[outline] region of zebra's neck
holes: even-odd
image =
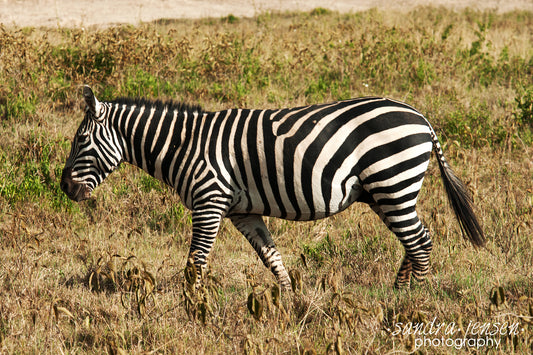
[[[120,99],[111,103],[110,121],[118,137],[117,141],[121,142],[123,154],[123,160],[142,169],[151,175],[175,188],[180,179],[179,173],[183,170],[184,159],[189,152],[183,148],[190,145],[190,140],[194,137],[203,121],[196,119],[204,115],[201,108],[168,102],[126,99]]]

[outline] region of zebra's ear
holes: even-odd
[[[87,106],[87,110],[88,110],[92,113],[94,117],[98,118],[101,114],[101,108],[102,108],[100,103],[96,98],[91,88],[87,85],[86,84],[83,88],[83,95]]]

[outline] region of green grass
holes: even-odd
[[[415,337],[405,334],[392,335],[398,324],[438,322],[466,328],[470,322],[518,324],[523,333],[492,336],[502,342],[498,348],[480,349],[494,354],[525,353],[533,347],[533,253],[533,168],[533,107],[533,14],[526,12],[501,13],[419,8],[407,13],[369,11],[345,15],[319,8],[307,13],[266,13],[253,18],[227,17],[220,19],[166,21],[104,29],[72,29],[0,28],[0,323],[0,352],[13,353],[168,353],[386,353],[418,350],[424,353],[470,352],[446,347],[415,347]],[[274,108],[370,95],[382,95],[404,100],[424,113],[436,128],[448,160],[473,193],[477,212],[488,237],[487,249],[475,250],[463,241],[443,190],[436,162],[432,159],[419,200],[419,215],[434,236],[431,272],[427,282],[399,292],[391,288],[403,254],[401,245],[366,205],[355,205],[336,217],[313,222],[297,223],[269,218],[265,219],[291,273],[297,276],[298,292],[277,299],[273,276],[266,270],[250,246],[228,221],[224,221],[210,260],[210,273],[204,288],[195,294],[190,291],[184,272],[191,235],[191,216],[168,187],[129,165],[120,167],[95,191],[91,200],[76,205],[59,190],[60,173],[70,148],[70,141],[82,117],[80,86],[91,84],[100,100],[129,95],[181,100],[215,110],[232,107]]]

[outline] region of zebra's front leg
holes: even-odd
[[[236,228],[243,234],[253,247],[264,264],[274,275],[277,279],[282,289],[288,291],[292,290],[290,278],[282,262],[282,258],[273,241],[271,235],[266,226],[261,216],[257,215],[233,215],[229,217]]]
[[[211,209],[203,209],[192,212],[192,225],[193,234],[189,253],[189,257],[193,262],[196,268],[196,288],[200,285],[202,275],[206,269],[208,257],[219,229],[222,216],[221,212]]]

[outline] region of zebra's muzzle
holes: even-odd
[[[90,196],[90,190],[86,184],[77,182],[73,180],[72,175],[72,168],[68,167],[69,168],[64,168],[62,173],[60,185],[61,190],[72,200],[79,202],[88,199]]]

